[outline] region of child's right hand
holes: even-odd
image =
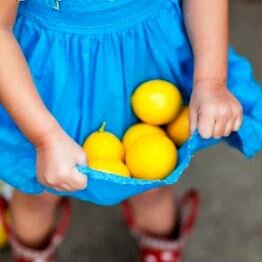
[[[44,185],[52,188],[59,191],[73,191],[80,190],[86,188],[87,184],[87,177],[81,173],[76,169],[76,164],[86,165],[86,155],[82,148],[61,129],[56,129],[52,132],[51,132],[42,139],[40,143],[36,145],[37,157],[37,176],[40,183]]]

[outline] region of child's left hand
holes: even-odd
[[[233,131],[237,131],[241,126],[243,114],[242,107],[240,103],[230,92],[225,85],[214,81],[201,81],[196,83],[191,99],[190,104],[190,129],[192,134],[197,128],[202,137],[207,139],[212,137],[217,138],[224,136],[229,136]]]

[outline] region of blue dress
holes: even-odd
[[[121,137],[126,129],[137,120],[132,112],[129,100],[133,91],[140,83],[153,79],[163,79],[176,84],[180,89],[187,104],[192,91],[193,59],[191,47],[186,34],[180,0],[26,0],[20,3],[14,32],[29,65],[35,85],[45,104],[64,129],[77,143],[82,144],[85,138],[106,120],[108,130]],[[179,151],[179,162],[177,168],[164,180],[153,181],[125,178],[91,170],[86,167],[78,166],[79,170],[89,176],[89,184],[85,190],[69,193],[59,193],[38,183],[35,170],[36,162],[35,149],[23,135],[6,112],[0,105],[0,178],[19,190],[31,194],[38,194],[44,191],[74,197],[102,205],[110,205],[115,204],[131,196],[157,187],[176,183],[190,162],[191,158],[196,151],[217,143],[222,140],[203,140],[196,132]],[[262,149],[262,90],[253,77],[252,69],[248,61],[240,57],[230,48],[228,63],[229,67],[228,86],[231,91],[242,103],[244,110],[244,122],[240,130],[224,140],[241,151],[249,158]]]

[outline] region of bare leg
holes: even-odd
[[[11,203],[11,210],[12,226],[17,238],[25,245],[32,248],[42,248],[47,242],[50,234],[54,228],[55,222],[57,204],[59,203],[60,198],[56,196],[47,193],[37,196],[33,196],[27,195],[17,191],[15,191],[12,198]]]
[[[170,187],[163,187],[165,188],[155,189],[140,195],[133,197],[130,201],[131,206],[133,213],[134,220],[139,229],[155,235],[165,236],[171,233],[174,228],[176,224],[177,210],[176,203],[174,195],[174,190]]]

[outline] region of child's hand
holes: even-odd
[[[84,152],[80,146],[75,142],[62,130],[56,130],[44,137],[40,144],[36,145],[37,155],[37,176],[40,183],[47,186],[55,189],[59,191],[74,191],[84,189],[87,185],[87,177],[78,171],[75,166],[78,164],[86,165],[86,156]]]
[[[192,134],[197,128],[202,137],[207,139],[212,137],[217,138],[224,136],[229,136],[231,132],[236,131],[240,128],[242,121],[242,107],[238,100],[232,95],[224,84],[216,83],[213,81],[202,81],[197,83],[196,84],[191,98],[190,105],[190,129]]]

